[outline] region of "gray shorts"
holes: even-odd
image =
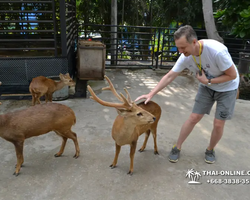
[[[223,120],[227,120],[231,119],[233,114],[236,100],[237,93],[237,89],[235,90],[224,92],[217,92],[203,85],[200,85],[195,100],[195,102],[192,113],[203,114],[209,114],[213,105],[215,101],[217,102],[216,109],[215,118],[218,119]]]

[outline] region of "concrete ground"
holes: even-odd
[[[119,158],[117,168],[111,170],[109,166],[113,160],[115,152],[115,144],[111,136],[111,130],[113,122],[117,114],[115,109],[102,106],[89,98],[83,99],[68,99],[57,103],[65,104],[73,109],[78,120],[72,131],[77,132],[81,153],[78,159],[73,158],[75,151],[73,142],[69,139],[62,157],[57,158],[53,156],[59,149],[61,144],[61,139],[53,132],[26,140],[24,148],[24,164],[18,177],[13,176],[16,160],[14,145],[0,138],[0,200],[24,199],[41,200],[47,199],[52,200],[99,200],[106,199],[111,200],[115,199],[124,200],[158,200],[169,199],[185,200],[238,199],[249,199],[250,184],[233,183],[239,181],[250,181],[250,176],[221,176],[203,175],[203,171],[230,171],[234,173],[244,170],[250,171],[249,147],[250,139],[250,116],[249,111],[250,101],[237,100],[235,110],[234,118],[226,123],[223,137],[216,149],[217,162],[211,165],[204,163],[204,153],[209,141],[213,123],[214,107],[210,115],[206,115],[197,125],[183,145],[179,162],[174,164],[169,162],[167,158],[172,145],[176,142],[181,126],[188,117],[192,108],[198,84],[194,77],[189,75],[178,76],[174,82],[155,96],[153,100],[161,106],[163,113],[158,125],[158,136],[157,140],[160,155],[154,155],[152,135],[150,137],[146,150],[142,153],[136,152],[134,162],[134,176],[127,175],[129,168],[129,146],[123,146]],[[155,71],[149,70],[106,70],[106,74],[112,81],[118,92],[123,92],[123,88],[126,87],[134,99],[140,95],[147,93],[154,87],[166,72],[166,70]],[[0,114],[28,107],[32,104],[30,100],[2,100]],[[116,98],[108,91],[100,91],[108,83],[100,80],[88,82],[102,100],[117,102]],[[190,168],[201,174],[198,180],[201,184],[189,184],[190,178],[185,176]],[[206,182],[212,179],[232,181],[232,184],[213,184]],[[143,134],[138,140],[137,151],[144,141]]]

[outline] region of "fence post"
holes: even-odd
[[[61,28],[60,32],[61,36],[61,44],[62,56],[65,57],[67,56],[67,51],[66,34],[66,11],[65,13],[66,8],[65,4],[65,0],[61,0],[59,1],[60,3],[60,22],[61,22],[60,24]]]
[[[160,45],[161,31],[163,29],[159,28],[158,31],[159,31],[158,34],[158,42],[156,56],[156,69],[158,69],[158,57],[160,52],[159,51]]]
[[[58,56],[57,47],[57,38],[56,23],[56,15],[55,4],[55,0],[52,0],[52,4],[53,18],[54,33],[54,45],[55,51],[54,49],[55,55],[56,58]]]

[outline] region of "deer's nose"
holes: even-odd
[[[154,116],[153,118],[154,122],[156,119]]]

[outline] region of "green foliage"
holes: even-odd
[[[218,9],[214,15],[214,16],[217,20],[218,23],[222,25],[221,27],[222,29],[226,29],[230,31],[232,35],[234,35],[237,37],[246,38],[250,38],[250,1],[246,1],[232,0],[231,1],[227,0],[219,0],[215,2],[219,4]]]
[[[118,54],[118,58],[121,59],[130,60],[131,58],[130,53],[127,51],[121,51],[123,52]]]
[[[202,8],[202,4],[201,0],[135,0],[137,1],[125,0],[117,0],[117,5],[118,25],[124,25],[122,24],[140,26],[144,25],[149,26],[161,26],[166,27],[174,21],[181,22],[185,24],[189,24],[196,27],[199,26],[200,28],[204,24]],[[111,0],[77,0],[77,19],[82,22],[87,23],[106,24],[110,24],[111,20]],[[123,1],[124,1],[124,11],[123,8]]]

